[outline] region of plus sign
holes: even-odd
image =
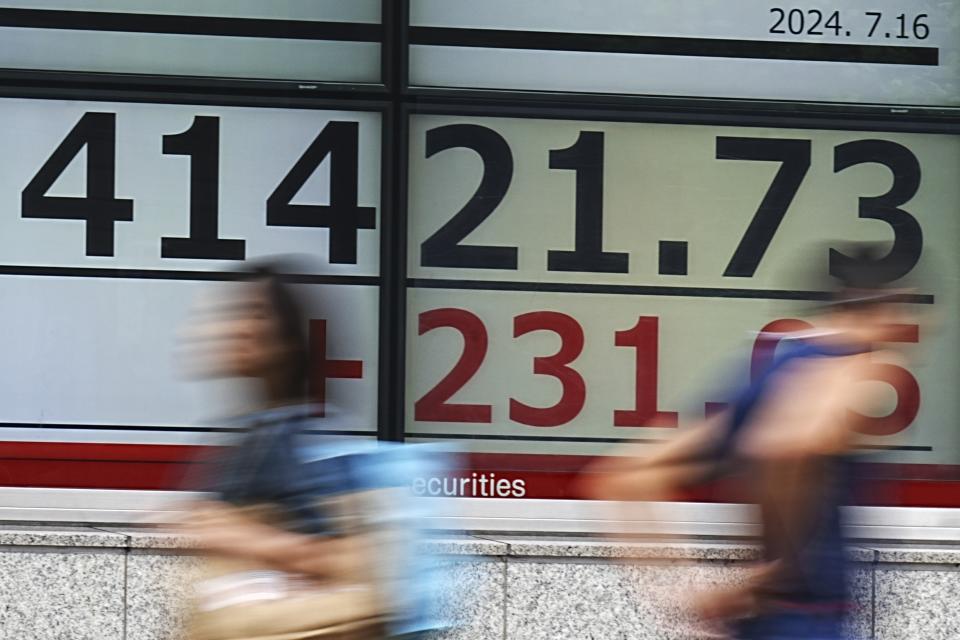
[[[363,363],[359,360],[327,360],[327,352],[326,319],[316,319],[309,322],[309,345],[311,365],[310,376],[310,395],[312,399],[318,406],[317,415],[323,416],[326,397],[326,381],[331,378],[352,379],[360,379],[363,375]]]

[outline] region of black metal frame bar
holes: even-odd
[[[389,203],[389,209],[384,208],[381,213],[381,264],[380,327],[379,436],[381,440],[402,441],[404,437],[403,414],[405,361],[406,257],[406,171],[408,148],[408,121],[404,107],[408,76],[407,37],[407,25],[409,21],[409,0],[383,0],[383,21],[387,28],[383,49],[383,75],[389,98],[385,132],[383,161],[387,169],[382,175],[382,184],[390,190],[384,193],[382,203]]]
[[[510,90],[470,89],[412,86],[407,93],[410,97],[429,102],[436,101],[474,105],[484,103],[505,103],[535,107],[564,105],[570,108],[659,110],[675,112],[709,112],[729,114],[737,113],[776,116],[831,116],[900,120],[907,118],[919,121],[960,121],[960,108],[841,103],[835,102],[793,102],[762,99],[712,98],[669,96]]]
[[[237,94],[193,93],[180,87],[175,91],[159,91],[139,89],[121,89],[114,87],[106,89],[93,89],[89,87],[71,86],[42,87],[31,84],[24,85],[0,80],[0,98],[15,98],[61,100],[74,100],[86,102],[114,102],[251,107],[284,108],[330,110],[385,111],[385,103],[367,96],[352,96],[348,98],[327,95],[315,97]]]
[[[545,99],[520,101],[475,97],[469,103],[459,100],[443,100],[434,95],[430,98],[408,102],[408,112],[423,114],[579,120],[609,122],[624,122],[810,129],[824,129],[918,133],[960,133],[960,111],[947,117],[907,118],[899,114],[875,113],[869,116],[859,113],[847,113],[833,110],[812,112],[784,111],[749,111],[742,108],[728,109],[709,108],[689,109],[668,109],[660,103],[642,103],[586,106],[580,103]]]

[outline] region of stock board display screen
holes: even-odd
[[[925,317],[951,318],[957,305],[960,138],[956,135],[491,117],[437,113],[414,114],[411,127],[408,253],[407,378],[406,431],[410,439],[455,439],[467,450],[509,465],[511,457],[601,455],[618,441],[657,442],[702,419],[735,387],[749,381],[757,332],[796,329],[815,304],[831,263],[843,258],[830,250],[846,240],[887,242],[910,269],[897,276],[931,275],[907,302]],[[863,431],[865,448],[883,451],[883,460],[913,464],[956,464],[960,442],[955,432],[959,407],[950,383],[957,377],[960,329],[947,321],[908,329],[902,337],[911,364],[877,361],[876,385],[882,385],[886,406],[875,408]]]
[[[23,469],[6,481],[17,486],[171,489],[159,476],[101,472],[98,449],[49,449],[50,443],[132,445],[118,459],[170,466],[188,455],[150,447],[211,444],[205,420],[227,409],[220,385],[186,380],[176,347],[198,300],[214,295],[244,260],[279,254],[307,254],[314,266],[293,276],[311,305],[312,392],[337,403],[326,424],[345,435],[403,434],[410,441],[452,441],[473,460],[455,485],[459,497],[570,498],[558,477],[623,442],[654,445],[719,409],[731,389],[747,382],[769,354],[757,345],[757,334],[802,328],[845,241],[882,241],[923,285],[905,302],[932,321],[903,331],[904,362],[877,358],[875,383],[886,400],[869,414],[861,444],[885,464],[914,469],[956,468],[960,460],[955,382],[960,376],[960,330],[957,325],[960,223],[960,134],[919,132],[914,106],[949,111],[960,106],[960,4],[935,0],[788,4],[774,2],[579,0],[410,0],[410,25],[382,25],[380,0],[265,3],[256,1],[0,0],[0,78],[50,77],[123,83],[150,79],[135,102],[31,98],[0,99],[0,212],[0,294],[12,310],[0,320],[0,347],[8,364],[0,393],[2,440]],[[253,81],[310,89],[322,83],[382,84],[384,32],[408,26],[410,89],[367,94],[370,104],[327,99],[317,108],[292,108],[258,90],[251,107],[172,103],[164,88]],[[602,113],[590,107],[599,94],[619,94],[646,108],[649,96],[737,100],[736,127],[719,100],[706,102],[689,119],[658,113],[656,122],[604,101]],[[753,123],[745,113],[754,100],[831,103],[838,121],[769,115]],[[497,98],[462,111],[449,105],[476,89],[495,89]],[[411,104],[406,127],[383,126],[396,95]],[[886,120],[850,121],[851,106],[887,105]],[[523,91],[523,110],[504,105]],[[422,493],[444,484],[423,478]],[[41,458],[51,476],[34,471]]]

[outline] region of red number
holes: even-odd
[[[620,427],[678,427],[678,414],[674,412],[665,412],[657,410],[658,382],[658,318],[640,316],[635,326],[627,330],[615,332],[615,345],[619,347],[633,347],[636,351],[635,380],[635,410],[614,410],[614,425]]]
[[[453,308],[444,308],[424,312],[419,315],[418,333],[422,335],[436,328],[445,327],[453,328],[460,332],[464,339],[463,352],[451,371],[414,404],[414,417],[416,421],[439,422],[491,423],[491,405],[473,404],[454,404],[446,402],[475,375],[482,363],[488,349],[488,338],[486,329],[481,319],[466,310]]]
[[[882,436],[894,435],[906,429],[915,419],[919,410],[921,395],[918,383],[912,374],[900,366],[887,363],[877,363],[872,366],[875,380],[883,382],[894,388],[897,393],[897,405],[889,415],[879,417],[862,415],[858,412],[852,412],[861,426],[857,430],[865,435]],[[778,345],[786,333],[813,328],[811,324],[805,321],[796,319],[780,319],[767,324],[763,328],[754,344],[751,360],[751,379],[756,380],[771,363]],[[919,328],[915,325],[897,326],[891,342],[916,343],[919,339]]]
[[[900,366],[887,363],[877,363],[872,366],[874,373],[874,379],[885,383],[894,388],[897,394],[897,405],[888,416],[875,417],[853,412],[862,426],[857,430],[861,433],[876,436],[888,436],[901,432],[911,425],[918,413],[921,400],[921,392],[918,383],[912,374]],[[919,339],[919,327],[915,325],[902,325],[897,327],[896,335],[890,339],[891,342],[906,343],[917,343]]]
[[[554,406],[543,408],[530,406],[511,398],[509,408],[510,419],[521,424],[540,427],[552,427],[568,423],[578,415],[584,406],[586,392],[585,383],[581,375],[569,366],[581,353],[584,345],[584,336],[582,328],[573,317],[557,312],[542,311],[523,314],[514,318],[514,338],[519,337],[534,331],[547,330],[556,333],[561,339],[561,347],[553,356],[534,357],[533,374],[552,376],[560,381],[562,388],[561,398]]]
[[[754,383],[772,363],[777,347],[786,334],[798,331],[812,329],[813,325],[803,320],[795,319],[779,319],[769,323],[762,328],[754,343],[751,355],[750,378]]]

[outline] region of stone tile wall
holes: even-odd
[[[578,539],[465,536],[424,542],[430,552],[441,553],[447,560],[450,587],[439,605],[443,614],[457,625],[436,635],[436,640],[664,639],[684,639],[698,637],[684,603],[700,589],[741,579],[758,550],[751,545],[712,543],[641,544]],[[0,640],[178,640],[188,578],[199,562],[183,539],[153,531],[89,528],[40,528],[5,526],[0,533]],[[856,568],[851,587],[857,607],[850,623],[850,638],[888,640],[921,638],[935,640],[960,637],[960,609],[955,604],[960,588],[960,546],[935,548],[889,547],[851,549]]]

